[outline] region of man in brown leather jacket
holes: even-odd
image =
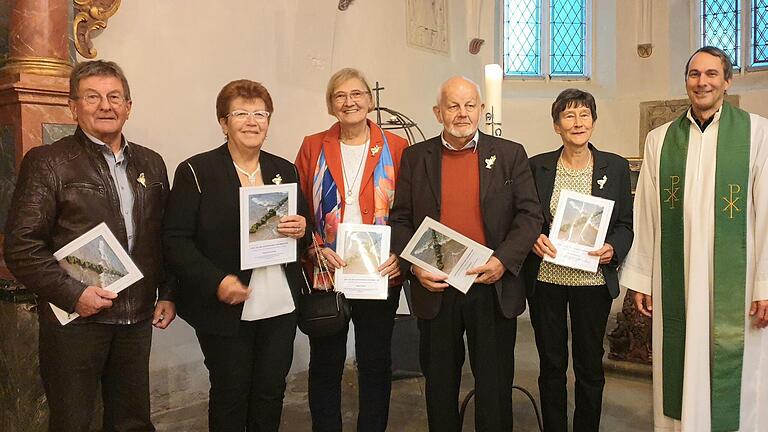
[[[16,278],[39,297],[39,353],[41,374],[50,409],[49,431],[87,431],[91,421],[97,389],[101,383],[104,409],[103,428],[108,431],[155,431],[150,419],[148,364],[153,326],[165,329],[175,317],[175,306],[170,300],[172,279],[163,269],[160,230],[166,198],[169,189],[165,165],[158,153],[124,139],[122,129],[131,109],[130,89],[122,70],[113,62],[93,61],[77,64],[70,77],[70,109],[79,126],[75,133],[52,144],[31,149],[23,160],[8,219],[5,253],[6,262]],[[52,253],[102,222],[106,224],[143,273],[143,278],[118,294],[74,280],[59,265]],[[68,312],[77,312],[81,317],[63,327],[54,316],[48,302]]]

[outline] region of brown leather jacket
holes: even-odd
[[[46,302],[50,302],[71,313],[86,285],[70,277],[51,254],[103,221],[128,251],[126,229],[114,183],[99,145],[92,143],[78,127],[74,135],[62,139],[50,145],[33,148],[24,157],[8,217],[5,242],[5,260],[10,270],[18,280],[39,297],[41,319],[58,322]],[[73,322],[93,322],[113,324],[130,324],[152,317],[157,291],[161,300],[171,300],[173,278],[164,271],[161,242],[161,224],[169,188],[165,164],[158,153],[130,142],[126,148],[127,172],[134,193],[133,219],[134,223],[134,245],[130,255],[143,274],[142,279],[120,292],[112,307],[88,318],[80,318]],[[138,180],[143,173],[143,183]]]

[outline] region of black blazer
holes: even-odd
[[[601,266],[611,298],[616,298],[619,293],[617,269],[628,253],[633,241],[633,200],[631,195],[630,174],[628,161],[622,157],[612,153],[599,151],[590,142],[589,149],[592,153],[594,164],[592,179],[592,195],[615,201],[605,241],[613,246],[614,254],[610,263]],[[544,219],[542,233],[548,235],[553,218],[550,207],[557,169],[557,162],[563,149],[561,146],[560,149],[532,157],[530,163],[542,208]],[[525,264],[525,277],[529,296],[533,295],[537,281],[541,258],[531,252]],[[596,181],[607,178],[602,189]]]
[[[542,215],[525,150],[520,144],[481,133],[477,149],[479,158],[481,210],[487,247],[494,249],[494,255],[505,265],[506,271],[495,286],[501,313],[508,318],[516,317],[525,310],[525,288],[523,278],[518,274],[541,229]],[[396,190],[394,206],[390,214],[390,224],[392,228],[392,251],[399,255],[426,216],[440,221],[442,146],[441,136],[429,140],[407,148],[403,154]],[[408,271],[410,264],[401,259],[402,271],[410,277],[414,312],[421,319],[433,319],[439,312],[443,293],[431,292],[419,284],[418,280]],[[491,169],[487,169],[485,160],[493,155],[497,157]]]
[[[239,193],[240,183],[226,144],[215,149],[196,155],[181,163],[176,170],[163,225],[163,240],[164,254],[171,268],[179,280],[177,307],[178,314],[197,330],[211,334],[232,335],[238,330],[243,304],[229,305],[219,301],[216,294],[219,283],[228,274],[236,275],[244,285],[248,286],[251,270],[240,271],[239,204]],[[272,184],[272,179],[280,174],[283,183],[298,183],[298,176],[294,165],[288,161],[263,150],[260,155],[260,167],[265,184]],[[306,286],[300,263],[295,262],[284,265],[284,270],[295,301],[300,290]],[[303,215],[309,221],[307,205],[299,187],[298,192],[298,214]],[[299,241],[297,256],[306,246],[312,229],[308,225],[305,238]]]

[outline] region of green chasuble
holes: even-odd
[[[715,188],[714,265],[711,366],[711,409],[712,431],[734,431],[739,429],[741,383],[744,343],[744,327],[745,313],[747,204],[740,194],[747,191],[749,176],[750,144],[750,121],[749,114],[724,102],[720,115],[717,142]],[[690,121],[684,113],[669,126],[664,139],[659,170],[661,221],[661,273],[663,324],[663,399],[664,415],[679,420],[681,416],[686,326],[684,264],[684,239],[685,177]]]

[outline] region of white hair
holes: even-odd
[[[448,82],[453,80],[459,78],[469,83],[474,86],[478,96],[478,103],[482,103],[482,93],[480,87],[477,83],[470,79],[464,76],[458,75],[450,78],[443,82],[438,89],[436,101],[436,106],[440,105],[445,87]]]

